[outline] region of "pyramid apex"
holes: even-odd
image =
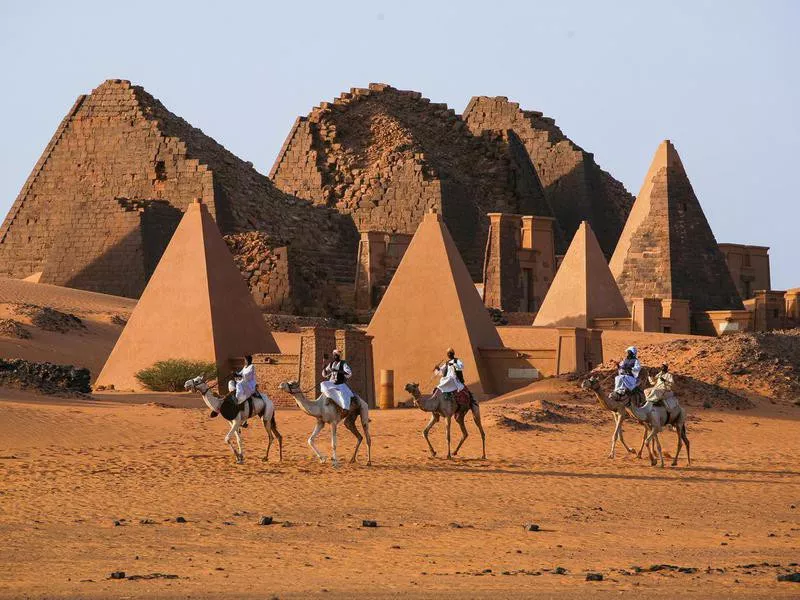
[[[424,216],[423,222],[442,222],[442,218],[441,214],[439,214],[435,208],[431,208]]]

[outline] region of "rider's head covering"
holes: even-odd
[[[638,355],[637,354],[637,350],[636,347],[632,346],[631,346],[626,349],[626,353],[630,353],[634,356]]]
[[[661,367],[662,370],[666,372],[668,371],[668,365],[667,363],[663,363]]]
[[[332,355],[335,356],[341,356],[341,353],[339,349],[335,349],[332,351]]]
[[[449,347],[446,352],[448,356],[454,356],[455,354],[455,352],[453,348],[451,347]]]

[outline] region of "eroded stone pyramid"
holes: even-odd
[[[368,89],[355,88],[330,103],[324,103],[296,121],[270,173],[271,180],[283,191],[351,215],[358,229],[413,234],[427,211],[434,209],[442,216],[474,280],[481,280],[488,225],[487,213],[494,212],[544,216],[553,216],[536,173],[524,149],[516,140],[498,134],[473,135],[463,120],[444,104],[432,103],[418,92],[398,90],[384,84],[370,84]]]
[[[669,140],[665,140],[658,148],[630,214],[609,265],[623,296],[628,304],[636,297],[689,300],[692,311],[722,310],[731,309],[741,310],[743,306],[722,253],[692,187],[677,151]]]
[[[592,154],[584,150],[565,136],[554,120],[537,111],[525,110],[505,97],[476,96],[472,98],[464,112],[463,119],[475,134],[487,132],[512,132],[506,136],[516,137],[529,156],[537,172],[547,199],[563,234],[563,240],[557,240],[557,253],[563,253],[567,243],[574,235],[582,221],[589,221],[603,251],[608,257],[612,253],[634,200],[624,185],[598,166]]]
[[[481,399],[490,387],[488,375],[481,366],[478,347],[499,348],[502,343],[441,215],[428,212],[419,226],[400,264],[368,327],[368,334],[373,336],[373,351],[376,381],[381,369],[394,369],[395,398],[401,398],[407,395],[403,388],[409,382],[419,382],[423,393],[429,393],[433,385],[431,370],[445,359],[447,347],[453,347],[458,357],[464,361],[466,385]]]
[[[143,386],[135,379],[135,373],[161,360],[179,358],[216,362],[221,380],[230,372],[229,359],[259,352],[278,352],[278,347],[250,293],[207,207],[196,201],[189,206],[97,380],[96,385],[114,385],[117,390],[141,390]]]
[[[614,317],[625,318],[631,315],[612,275],[598,242],[588,222],[583,222],[579,227],[560,266],[534,321],[534,326],[561,327],[592,327],[593,318]]]
[[[140,296],[186,208],[196,198],[201,198],[224,235],[260,230],[271,249],[291,245],[293,258],[308,254],[323,273],[341,269],[329,263],[345,251],[355,255],[359,237],[351,221],[334,210],[309,204],[281,192],[263,175],[208,136],[173,113],[141,87],[119,79],[106,81],[87,95],[81,95],[61,123],[34,168],[0,228],[0,274],[21,278],[40,272],[42,282],[130,297]],[[320,279],[312,270],[303,269],[309,291],[317,289]]]

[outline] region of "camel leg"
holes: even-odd
[[[278,440],[279,450],[279,462],[283,461],[282,460],[282,436],[278,430],[276,423],[274,412],[270,422],[270,428],[273,433]]]
[[[368,408],[365,403],[362,407],[361,418],[362,426],[366,440],[367,448],[368,459],[367,464],[369,467],[371,464],[371,437],[369,425],[370,420],[369,417]]]
[[[614,430],[612,436],[611,448],[610,453],[608,458],[614,459],[615,455],[615,445],[620,433],[622,419],[620,413],[614,413],[614,417],[615,425]]]
[[[267,440],[268,438],[267,444],[266,453],[263,459],[266,463],[269,459],[269,454],[274,437],[269,425],[266,419],[262,417],[262,423],[265,429],[267,436]]]
[[[619,423],[618,428],[618,439],[626,450],[627,452],[632,454],[635,453],[635,450],[627,445],[625,441],[624,442],[623,429],[624,413],[613,413],[618,416]]]
[[[451,448],[451,421],[452,417],[447,415],[445,424],[446,428],[447,448],[447,459],[452,459]]]
[[[482,426],[482,424],[479,405],[477,403],[472,406],[471,410],[473,415],[474,421],[478,429],[482,439],[482,459],[486,460],[485,441],[485,432]]]
[[[662,448],[658,434],[656,434],[655,437],[656,446],[657,446],[660,465],[663,469],[664,465],[664,462]]]
[[[243,452],[240,432],[241,422],[238,416],[231,422],[231,428],[225,437],[225,441],[231,448],[235,456],[237,463],[243,463]],[[235,439],[238,446],[234,446],[233,441]]]
[[[680,427],[676,427],[677,443],[677,447],[675,455],[672,461],[671,466],[677,466],[678,462],[678,457],[680,453],[682,446],[682,442],[680,430]]]
[[[687,466],[691,466],[690,451],[690,444],[688,438],[686,434],[686,429],[685,424],[681,424],[680,429],[681,438],[683,439],[684,444],[686,448],[687,460]]]
[[[353,454],[349,462],[351,463],[355,463],[359,448],[362,442],[362,436],[358,430],[355,424],[355,416],[351,417],[353,418],[348,417],[344,422],[345,427],[356,437],[357,441]]]
[[[338,465],[338,458],[336,453],[337,449],[337,431],[338,423],[334,420],[331,424],[331,437],[332,459],[332,463],[334,466]]]
[[[434,413],[431,418],[428,424],[424,429],[423,432],[424,437],[429,447],[430,451],[432,457],[436,457],[436,453],[429,439],[429,432],[432,428],[439,420],[439,416]]]
[[[315,444],[315,441],[321,431],[324,427],[324,422],[319,419],[312,433],[308,440],[308,443],[312,450],[318,458],[320,462],[325,462],[326,458],[321,454]]]
[[[645,429],[645,438],[643,441],[643,449],[646,445],[651,465],[651,466],[655,466],[656,460],[652,446],[652,438],[654,434],[654,430],[649,430]]]
[[[461,447],[468,436],[468,432],[465,425],[464,421],[467,413],[457,413],[456,417],[456,421],[460,428],[462,433],[462,436],[453,454],[454,456],[457,455]]]
[[[244,462],[244,444],[242,434],[242,424],[243,424],[240,420],[238,424],[234,431],[234,436],[237,443],[238,449],[238,458],[237,462],[241,464]]]
[[[642,453],[645,446],[645,444],[648,439],[648,429],[645,425],[644,427],[642,440],[642,444],[638,453],[637,454],[637,458],[642,458]],[[648,450],[649,452],[649,447]]]

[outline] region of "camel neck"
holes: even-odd
[[[223,399],[218,397],[209,387],[205,392],[202,393],[202,396],[205,402],[212,411],[218,412],[223,400]]]
[[[298,407],[309,415],[317,417],[319,416],[319,412],[317,403],[308,401],[302,393],[292,393]]]

